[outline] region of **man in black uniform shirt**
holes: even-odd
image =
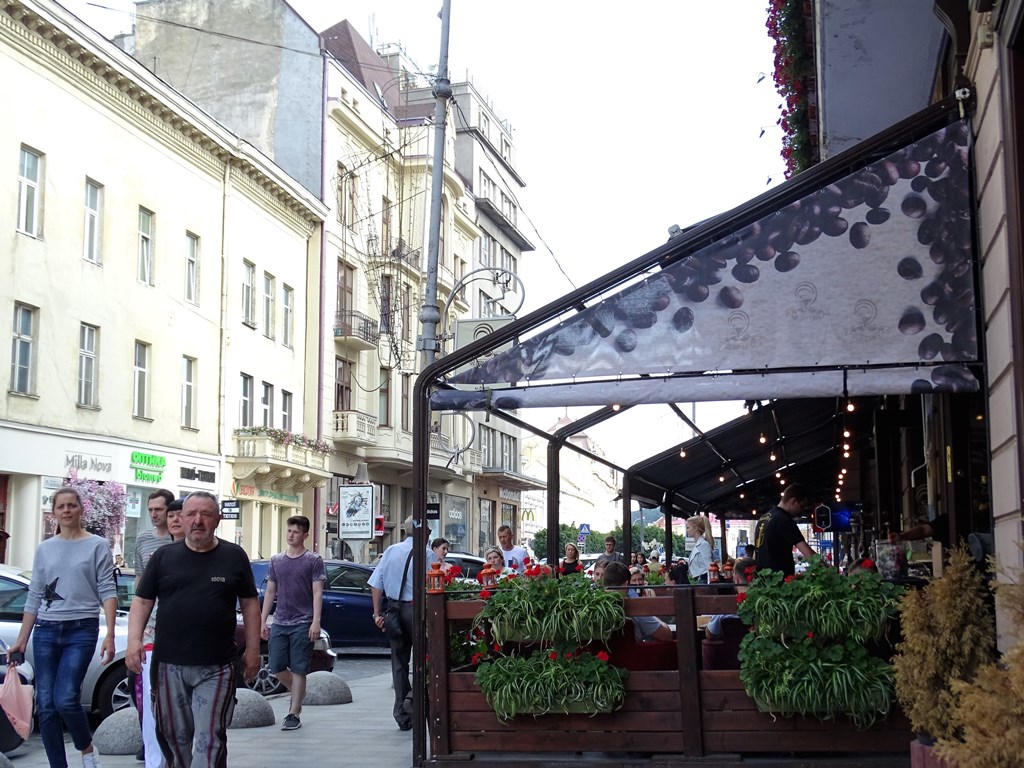
[[[767,568],[792,576],[795,572],[795,565],[792,553],[793,546],[807,559],[816,554],[806,542],[794,519],[807,512],[811,505],[810,493],[806,487],[801,484],[792,484],[783,491],[779,504],[760,518],[755,529],[756,564],[758,572]]]
[[[193,763],[214,768],[227,768],[226,730],[233,710],[235,690],[235,603],[240,602],[247,642],[243,659],[246,680],[254,679],[259,667],[260,613],[256,589],[248,555],[237,545],[217,538],[215,532],[220,520],[219,502],[211,493],[195,492],[184,501],[185,540],[161,548],[153,554],[138,585],[129,615],[129,632],[126,665],[138,673],[143,654],[143,631],[156,600],[160,600],[152,659],[156,669],[155,687],[158,739],[169,768],[189,768]]]

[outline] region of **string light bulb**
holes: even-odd
[[[781,478],[781,472],[776,472],[775,475],[776,478]]]
[[[769,457],[772,462],[776,461],[777,457],[774,451],[772,452],[771,452]]]
[[[848,470],[845,468],[844,467],[841,471],[841,473],[842,475],[846,475]]]
[[[680,449],[679,454],[680,458],[685,458],[687,454],[686,453],[685,449]]]
[[[617,403],[616,403],[611,406],[611,409],[615,412],[617,412],[621,410],[621,405]]]
[[[762,432],[759,437],[759,443],[763,445],[767,442],[767,440],[764,434]]]
[[[844,451],[848,451],[850,450],[850,446],[848,443],[844,443],[843,445],[843,449]]]
[[[846,409],[849,412],[853,412],[855,409],[854,403],[851,400],[847,402]]]
[[[851,434],[849,430],[848,429],[844,429],[843,436],[845,439],[849,439]]]
[[[849,451],[845,451],[843,454],[844,459],[845,458],[849,458],[850,454]]]

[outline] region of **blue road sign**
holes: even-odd
[[[581,536],[588,536],[591,532],[590,525],[585,523],[579,525],[579,531]]]

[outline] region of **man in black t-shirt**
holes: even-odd
[[[216,538],[215,532],[220,520],[219,502],[212,494],[197,491],[184,500],[185,540],[158,549],[151,557],[136,590],[129,616],[129,632],[126,665],[138,673],[143,654],[143,631],[157,598],[160,602],[152,660],[156,670],[155,688],[158,740],[169,768],[188,768],[193,764],[225,768],[227,764],[226,728],[231,718],[235,692],[235,604],[240,603],[247,643],[243,659],[245,680],[253,680],[259,668],[260,612],[252,570],[246,552],[236,545]]]
[[[816,554],[807,544],[794,519],[808,511],[811,504],[810,494],[806,487],[801,484],[792,484],[783,491],[779,505],[760,518],[755,529],[756,562],[758,571],[770,569],[792,576],[795,572],[795,565],[792,554],[794,545],[805,558],[810,558]]]

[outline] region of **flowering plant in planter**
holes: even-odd
[[[778,91],[784,102],[778,124],[783,128],[783,144],[782,155],[787,164],[786,178],[809,167],[813,163],[809,119],[809,84],[813,71],[813,59],[808,49],[807,30],[803,0],[770,0],[766,25],[769,34],[775,42],[774,49],[774,80]]]
[[[69,477],[65,485],[76,490],[80,496],[83,509],[82,524],[87,530],[109,539],[120,533],[125,521],[127,498],[125,487],[119,483],[112,481],[101,482],[96,480],[79,477],[77,469],[71,469]]]
[[[881,638],[897,612],[902,588],[882,580],[878,574],[865,572],[851,576],[844,576],[814,557],[806,573],[790,577],[770,570],[758,571],[747,593],[737,596],[739,617],[754,628],[740,645],[740,680],[761,711],[787,715],[813,715],[825,719],[845,714],[860,728],[887,714],[895,698],[892,668],[885,659],[872,655],[863,644]]]
[[[499,720],[506,721],[520,714],[535,714],[583,712],[593,714],[612,711],[623,703],[625,692],[624,680],[629,672],[609,664],[608,652],[562,651],[553,649],[526,656],[504,656],[482,663],[476,672],[476,680]]]
[[[293,444],[299,447],[304,447],[325,455],[333,452],[333,445],[329,442],[310,437],[303,434],[293,433],[281,429],[262,426],[239,427],[232,432],[236,436],[266,436],[273,442],[283,445]]]

